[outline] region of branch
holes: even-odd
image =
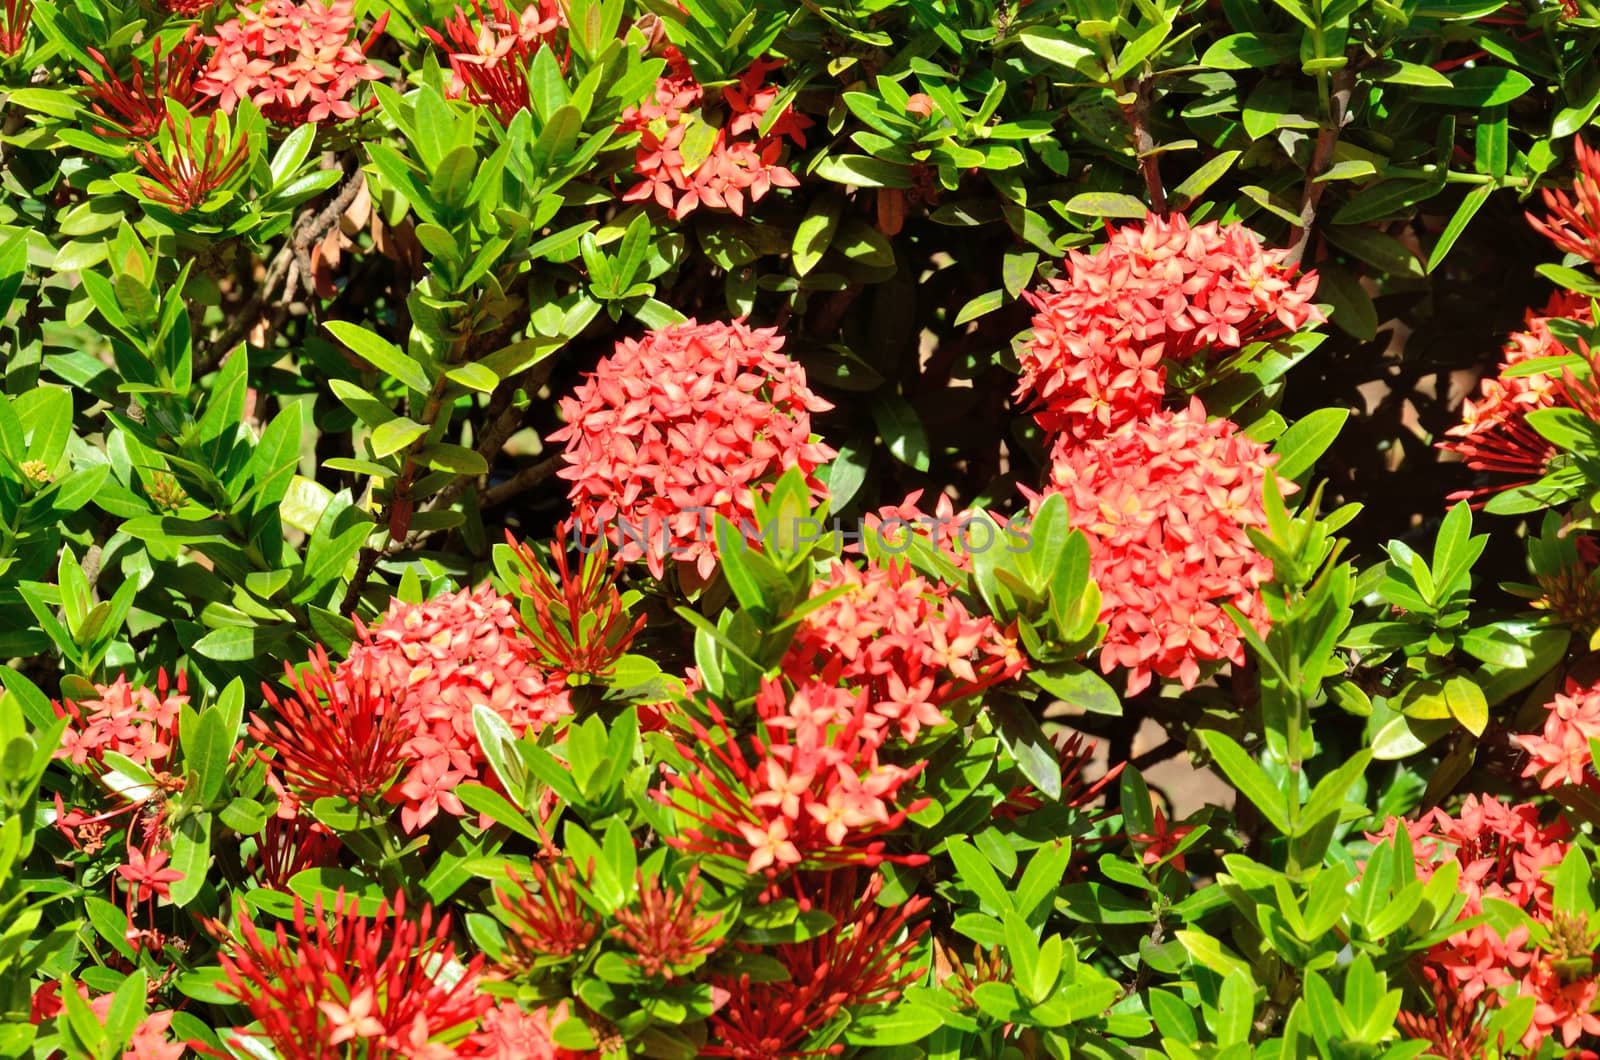
[[[541,484],[553,476],[563,462],[559,453],[522,469],[505,482],[492,486],[482,494],[480,508],[485,510],[495,507],[532,488]]]
[[[1329,167],[1342,125],[1348,120],[1348,108],[1355,81],[1354,74],[1347,68],[1334,72],[1328,116],[1319,130],[1307,170],[1299,219],[1291,235],[1291,244],[1284,264],[1292,267],[1300,264],[1305,254],[1316,219],[1318,206],[1328,184],[1317,180]]]
[[[1122,111],[1131,128],[1135,152],[1146,186],[1147,195],[1152,212],[1163,215],[1167,212],[1167,202],[1159,167],[1158,155],[1153,153],[1156,145],[1149,128],[1150,106],[1150,93],[1153,82],[1151,78],[1141,78],[1136,85],[1133,102],[1122,104]]]

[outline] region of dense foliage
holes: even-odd
[[[1555,1057],[1600,1051],[1600,666],[1599,154],[1582,139],[1600,107],[1600,8],[1588,0],[527,0],[3,0],[0,37],[0,1056],[113,1058],[788,1057]],[[1203,771],[1227,796],[1196,799]]]

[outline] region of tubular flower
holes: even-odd
[[[327,917],[319,897],[309,917],[303,901],[295,898],[292,934],[281,924],[264,936],[249,919],[241,919],[238,936],[227,940],[219,956],[225,979],[220,988],[246,1006],[260,1030],[237,1029],[233,1042],[237,1045],[245,1035],[264,1037],[282,1055],[304,1060],[333,1060],[348,1055],[345,1044],[359,1038],[368,1060],[441,1060],[458,1054],[434,1041],[437,1037],[476,1023],[493,1002],[476,992],[481,956],[452,971],[455,955],[448,914],[435,920],[427,907],[417,922],[403,917],[403,895],[380,905],[373,917],[360,916],[353,901],[340,897]]]
[[[1126,668],[1128,695],[1142,691],[1154,677],[1175,678],[1191,689],[1209,663],[1245,661],[1243,642],[1222,605],[1233,605],[1263,634],[1268,624],[1259,589],[1273,577],[1271,563],[1248,541],[1247,528],[1265,526],[1263,490],[1266,473],[1276,458],[1225,419],[1208,421],[1198,399],[1183,411],[1155,413],[1092,442],[1077,444],[1064,435],[1055,447],[1049,492],[1065,495],[1071,527],[1084,531],[1090,548],[1090,572],[1102,594],[1100,621],[1108,626],[1101,653],[1101,671]]]
[[[171,14],[187,17],[196,17],[208,11],[216,5],[217,0],[160,0],[161,7],[166,11]]]
[[[475,0],[473,5],[478,25],[476,30],[466,12],[458,5],[452,17],[444,23],[444,33],[425,27],[424,32],[448,54],[451,75],[446,92],[450,98],[465,98],[473,104],[491,109],[502,122],[508,124],[517,112],[530,106],[526,69],[538,51],[546,47],[554,52],[558,35],[565,26],[565,13],[558,0],[533,0],[519,13],[513,13],[504,0],[489,0],[488,11]],[[571,52],[564,50],[559,64],[565,71]]]
[[[298,813],[288,817],[275,815],[271,817],[256,838],[257,850],[246,866],[264,885],[280,890],[287,890],[289,880],[299,872],[312,868],[330,867],[337,864],[337,857],[342,845],[337,836],[309,816]]]
[[[323,648],[316,649],[304,674],[299,674],[286,662],[285,669],[292,695],[281,697],[268,685],[263,690],[278,719],[270,723],[258,715],[250,722],[249,735],[272,751],[288,787],[305,803],[327,796],[357,801],[385,796],[406,760],[407,731],[396,705],[406,686],[381,668],[353,660],[333,669]]]
[[[507,541],[519,566],[519,586],[524,605],[525,634],[536,647],[542,664],[560,672],[598,679],[608,676],[646,621],[642,615],[630,623],[621,594],[616,585],[623,564],[613,560],[604,538],[598,538],[589,546],[578,546],[582,557],[575,571],[566,547],[572,524],[566,520],[556,527],[550,551],[555,574],[553,578],[528,545],[516,541],[507,531]]]
[[[1514,333],[1508,338],[1498,376],[1482,380],[1478,399],[1462,402],[1462,423],[1449,429],[1439,448],[1459,454],[1467,465],[1477,471],[1517,476],[1493,487],[1450,494],[1451,501],[1475,497],[1534,481],[1544,474],[1558,449],[1526,423],[1527,413],[1540,409],[1577,406],[1582,388],[1564,376],[1552,373],[1512,374],[1527,362],[1572,355],[1571,351],[1558,340],[1549,327],[1550,320],[1563,319],[1594,323],[1588,300],[1567,292],[1557,292],[1540,314],[1528,310],[1525,331]]]
[[[1085,772],[1093,757],[1096,742],[1077,732],[1072,732],[1052,741],[1061,774],[1061,795],[1053,803],[1079,810],[1087,810],[1123,772],[1128,762],[1118,762],[1093,781],[1086,778]],[[1010,792],[1006,800],[994,809],[994,816],[1009,819],[1036,811],[1047,804],[1042,794],[1029,782],[1025,781]],[[1108,809],[1090,821],[1096,821],[1115,812]]]
[[[1600,683],[1585,686],[1569,677],[1563,690],[1546,706],[1547,714],[1541,735],[1520,735],[1515,738],[1530,756],[1522,776],[1539,778],[1541,787],[1547,790],[1564,784],[1585,785],[1593,779],[1589,740],[1600,736]]]
[[[181,133],[170,112],[166,116],[163,133],[157,139],[141,144],[132,154],[152,179],[139,181],[144,196],[177,213],[184,213],[203,205],[212,193],[222,188],[241,170],[249,155],[247,137],[240,131],[230,143],[225,124],[215,113],[208,119],[203,136],[196,137],[191,119],[186,117]]]
[[[14,57],[23,49],[26,44],[34,7],[34,0],[4,0],[4,17],[0,24],[0,52],[7,57]]]
[[[250,99],[270,122],[292,125],[354,119],[359,113],[348,98],[361,82],[379,79],[383,74],[365,56],[387,23],[388,13],[382,14],[363,43],[355,43],[354,0],[334,0],[330,5],[317,0],[266,0],[258,11],[243,6],[232,20],[219,24],[205,42],[216,50],[197,86],[202,94],[215,98],[223,112],[231,113],[240,99]]]
[[[1227,351],[1290,332],[1325,318],[1311,301],[1318,283],[1314,272],[1296,276],[1294,268],[1284,264],[1288,251],[1264,248],[1256,234],[1240,224],[1191,226],[1181,214],[1166,219],[1150,214],[1143,223],[1111,230],[1107,243],[1093,254],[1070,252],[1066,277],[1050,281],[1050,290],[1026,295],[1036,310],[1032,341],[1020,351],[1022,373],[1016,396],[1027,398],[1044,429],[1088,439],[1157,409],[1165,387],[1163,360],[1185,361],[1204,353]]]
[[[1553,888],[1547,872],[1565,858],[1569,832],[1565,824],[1540,825],[1537,809],[1529,804],[1509,805],[1495,798],[1468,796],[1456,817],[1436,808],[1413,823],[1391,819],[1374,841],[1392,838],[1403,825],[1409,834],[1418,878],[1427,881],[1446,863],[1453,862],[1459,871],[1458,890],[1466,896],[1462,920],[1482,914],[1486,898],[1508,902],[1552,928],[1550,945],[1560,945],[1562,916],[1552,909]],[[1426,953],[1424,968],[1438,975],[1457,1005],[1499,1005],[1505,996],[1530,995],[1540,1007],[1523,1045],[1535,1050],[1548,1035],[1570,1033],[1570,1001],[1586,992],[1593,1001],[1592,976],[1554,976],[1550,958],[1567,956],[1533,946],[1527,926],[1518,926],[1503,936],[1490,925],[1481,923],[1450,937]]]
[[[804,147],[804,130],[813,123],[790,109],[776,119],[764,135],[759,130],[768,112],[778,102],[779,89],[765,85],[766,76],[782,63],[759,59],[720,97],[727,116],[707,112],[706,95],[679,51],[667,47],[668,74],[658,80],[653,98],[624,112],[618,127],[623,131],[640,133],[634,171],[641,181],[622,195],[623,201],[653,200],[679,220],[702,205],[743,215],[746,201],[757,202],[773,187],[797,187],[798,179],[780,164],[785,137]]]
[[[748,737],[748,747],[732,733],[719,707],[709,706],[714,731],[693,718],[683,718],[693,738],[675,743],[682,767],[673,769],[653,796],[694,823],[666,841],[681,850],[729,857],[742,861],[749,873],[764,872],[771,880],[796,867],[861,864],[872,868],[885,861],[913,865],[925,863],[926,855],[886,853],[886,836],[929,802],[924,798],[896,809],[900,790],[922,772],[924,761],[905,768],[879,761],[880,730],[869,721],[867,694],[836,687],[836,672],[823,681],[807,684],[788,694],[780,681],[766,679],[754,701],[764,735]]]
[[[827,1025],[841,1010],[889,1004],[898,999],[904,987],[923,972],[907,966],[928,924],[919,918],[929,899],[916,896],[891,909],[877,904],[883,877],[874,873],[863,887],[855,870],[841,870],[809,876],[796,882],[803,887],[804,902],[833,916],[835,927],[805,942],[775,945],[765,951],[790,973],[785,981],[755,982],[748,976],[717,978],[714,985],[727,992],[728,1000],[708,1020],[713,1038],[700,1055],[753,1060],[810,1055],[803,1047],[811,1034]]]
[[[602,534],[618,545],[623,561],[645,560],[653,576],[663,577],[668,556],[692,565],[700,578],[708,578],[717,566],[712,517],[720,514],[742,530],[754,521],[754,499],[789,468],[800,468],[817,497],[824,491],[814,472],[836,454],[811,436],[810,414],[832,408],[808,389],[804,369],[782,352],[783,339],[772,329],[752,329],[740,324],[690,322],[650,332],[642,341],[624,339],[561,407],[566,425],[549,437],[565,443],[563,478],[570,480],[576,526],[585,534]]]
[[[578,893],[575,881],[576,870],[568,861],[553,861],[548,864],[536,861],[529,866],[531,885],[514,871],[508,871],[510,890],[495,889],[496,903],[508,925],[507,954],[509,965],[519,971],[531,970],[541,961],[566,959],[586,950],[600,930],[594,914]]]
[[[1443,977],[1433,968],[1425,967],[1422,972],[1430,985],[1434,999],[1434,1011],[1430,1016],[1401,1011],[1396,1018],[1396,1027],[1409,1039],[1430,1042],[1428,1055],[1445,1060],[1478,1060],[1487,1055],[1487,1031],[1483,1025],[1484,1007],[1481,997],[1464,1001],[1457,985],[1447,977]]]
[[[1549,214],[1542,220],[1529,212],[1527,216],[1530,225],[1561,251],[1579,256],[1593,264],[1600,264],[1600,151],[1591,148],[1580,139],[1574,138],[1574,152],[1578,170],[1570,193],[1546,188],[1540,192]]]
[[[702,916],[697,913],[702,890],[698,882],[699,868],[693,865],[680,892],[663,885],[657,876],[647,882],[642,873],[637,875],[637,909],[619,909],[613,915],[618,925],[610,933],[634,952],[627,960],[647,976],[659,976],[669,981],[717,949],[721,941],[710,936],[722,918],[717,914]]]
[[[560,677],[546,674],[538,665],[534,645],[525,637],[513,603],[487,584],[474,591],[462,590],[416,604],[392,599],[388,612],[375,626],[361,629],[347,661],[339,666],[341,675],[353,666],[390,687],[405,738],[409,769],[398,793],[389,796],[400,804],[402,824],[409,832],[428,824],[441,809],[458,816],[466,812],[452,792],[461,782],[492,780],[476,734],[472,711],[481,705],[502,717],[516,736],[537,731],[572,711]]]
[[[163,58],[161,38],[154,39],[148,73],[137,58],[130,59],[130,74],[126,82],[118,76],[104,56],[97,49],[87,49],[89,55],[102,70],[105,80],[98,80],[85,70],[78,70],[93,112],[111,125],[94,127],[101,136],[147,140],[155,137],[168,119],[167,101],[176,102],[191,111],[197,110],[200,101],[196,84],[196,71],[202,57],[197,28],[192,28]]]
[[[179,671],[174,687],[164,670],[158,674],[155,689],[132,686],[122,674],[110,685],[95,685],[98,698],[80,702],[66,701],[55,706],[57,716],[71,719],[54,757],[82,765],[92,761],[99,766],[108,751],[121,754],[147,767],[158,768],[167,762],[175,746],[180,712],[189,702],[186,673]]]
[[[827,671],[830,661],[842,664],[835,670],[842,684],[868,692],[868,726],[888,729],[908,743],[916,739],[923,728],[938,728],[950,720],[945,711],[951,704],[1016,676],[1026,665],[1014,637],[1000,629],[989,616],[972,616],[946,585],[930,583],[903,561],[861,568],[836,562],[829,576],[813,585],[812,597],[834,595],[802,619],[781,666],[797,687]]]
[[[514,1002],[502,1000],[485,1013],[480,1027],[466,1041],[459,1055],[487,1060],[570,1060],[595,1055],[591,1053],[578,1053],[558,1047],[553,1040],[554,1029],[568,1019],[568,1003],[563,1001],[553,1006],[527,1011],[520,1009]]]

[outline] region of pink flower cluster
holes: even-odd
[[[1297,276],[1284,262],[1288,252],[1264,248],[1256,234],[1239,224],[1191,226],[1181,214],[1166,219],[1152,215],[1143,223],[1111,230],[1107,243],[1093,254],[1070,253],[1066,277],[1052,280],[1048,292],[1026,294],[1036,309],[1033,339],[1020,353],[1023,372],[1016,394],[1030,399],[1042,427],[1083,439],[1109,432],[1126,421],[1155,411],[1163,398],[1166,372],[1162,360],[1185,361],[1199,354],[1236,349],[1325,319],[1312,302],[1317,283],[1314,272]]]
[[[868,692],[843,689],[831,683],[809,682],[790,692],[781,680],[765,679],[754,702],[762,733],[742,740],[734,734],[720,708],[710,705],[711,727],[686,714],[676,719],[691,735],[675,744],[686,768],[669,772],[655,797],[694,823],[666,841],[681,850],[739,859],[750,873],[763,872],[773,879],[794,868],[861,864],[872,867],[888,860],[920,865],[925,855],[888,855],[884,836],[928,802],[924,798],[897,809],[898,792],[921,772],[925,761],[902,768],[878,757],[886,735],[883,719],[870,712]]]
[[[865,722],[871,728],[889,728],[907,744],[916,740],[921,730],[939,728],[951,720],[945,711],[949,705],[1017,675],[1026,664],[1013,637],[1000,630],[989,616],[972,616],[946,585],[928,581],[903,562],[865,568],[836,562],[829,576],[813,586],[813,597],[844,589],[803,618],[783,662],[783,671],[797,688],[821,680],[867,692]]]
[[[1569,677],[1564,688],[1546,707],[1547,713],[1542,732],[1537,735],[1521,735],[1515,738],[1530,756],[1522,776],[1538,777],[1542,788],[1547,790],[1566,784],[1577,786],[1596,786],[1596,778],[1592,765],[1589,740],[1600,736],[1600,683],[1584,685]]]
[[[186,674],[180,671],[174,688],[164,670],[158,675],[156,689],[132,686],[122,674],[110,685],[95,685],[98,698],[74,702],[69,700],[56,706],[58,715],[72,719],[54,756],[81,766],[91,761],[101,764],[106,751],[118,753],[152,769],[166,762],[175,747],[180,710],[189,703]]]
[[[701,578],[708,578],[717,565],[711,513],[723,515],[737,527],[753,523],[755,497],[789,468],[800,468],[822,494],[813,472],[835,454],[811,436],[810,414],[832,407],[807,388],[804,369],[782,352],[783,341],[774,329],[752,329],[742,324],[688,322],[651,332],[643,340],[622,340],[560,407],[567,424],[549,437],[565,443],[563,477],[570,480],[575,522],[584,533],[606,535],[628,562],[644,558],[654,576],[662,577],[669,555],[691,565]]]
[[[1498,375],[1481,380],[1478,399],[1463,401],[1461,423],[1449,429],[1439,448],[1457,453],[1474,470],[1517,476],[1490,488],[1453,494],[1451,500],[1469,498],[1530,482],[1543,475],[1557,448],[1527,424],[1527,414],[1540,409],[1577,406],[1582,399],[1570,373],[1540,372],[1513,375],[1507,373],[1531,361],[1567,356],[1572,352],[1557,339],[1548,326],[1553,318],[1593,323],[1588,299],[1565,291],[1557,291],[1540,313],[1526,312],[1526,329],[1509,336]]]
[[[217,98],[221,110],[230,114],[241,99],[250,99],[269,121],[290,125],[352,119],[359,113],[349,98],[360,83],[381,78],[381,71],[367,60],[367,53],[387,22],[387,12],[381,16],[364,42],[355,43],[354,0],[333,0],[329,5],[317,0],[264,0],[259,10],[241,7],[236,17],[217,25],[213,34],[204,40],[216,50],[197,84],[200,93]]]
[[[446,90],[450,98],[464,98],[476,105],[490,108],[503,123],[508,123],[517,112],[530,106],[526,67],[541,48],[555,48],[558,34],[565,26],[565,12],[558,0],[534,0],[518,13],[512,11],[504,0],[489,0],[487,13],[481,4],[474,2],[478,27],[459,5],[441,32],[428,27],[423,32],[448,53],[451,75]],[[563,53],[561,67],[566,68],[567,56]]]
[[[1467,897],[1462,919],[1481,915],[1485,899],[1505,900],[1552,928],[1547,946],[1532,945],[1527,927],[1517,927],[1502,937],[1490,924],[1480,924],[1458,933],[1428,952],[1426,962],[1452,996],[1464,1004],[1494,1007],[1519,994],[1535,998],[1534,1018],[1521,1044],[1533,1051],[1555,1036],[1569,1049],[1584,1035],[1600,1034],[1600,1016],[1591,1012],[1598,995],[1594,975],[1564,975],[1559,966],[1572,953],[1558,952],[1567,933],[1561,914],[1552,910],[1552,886],[1545,873],[1564,859],[1569,831],[1563,822],[1543,826],[1532,804],[1507,804],[1495,798],[1468,796],[1456,817],[1436,808],[1412,823],[1391,819],[1374,841],[1392,838],[1402,824],[1410,834],[1419,880],[1430,880],[1439,866],[1452,859],[1460,866],[1459,889]]]
[[[135,1028],[127,1049],[121,1055],[121,1060],[181,1060],[188,1050],[188,1043],[169,1039],[170,1027],[174,1013],[170,1010],[157,1010],[149,1013]],[[60,994],[60,980],[47,983],[33,993],[30,1004],[30,1022],[36,1025],[60,1015],[64,1007]],[[78,995],[88,1002],[89,1009],[102,1024],[108,1021],[115,994],[105,993],[91,999],[87,988],[82,982],[74,983]]]
[[[359,673],[405,693],[396,710],[407,735],[404,753],[411,763],[398,789],[402,825],[410,832],[428,824],[440,810],[459,816],[467,812],[452,791],[464,781],[491,782],[475,730],[472,711],[480,704],[504,719],[516,736],[541,728],[572,712],[563,677],[544,673],[512,601],[486,584],[475,591],[461,590],[414,605],[393,599],[387,612],[352,648],[340,674]]]
[[[668,74],[659,79],[653,98],[624,112],[618,127],[640,133],[634,172],[642,179],[622,196],[623,201],[653,200],[679,220],[701,205],[743,215],[747,198],[753,204],[774,187],[797,187],[799,181],[781,163],[785,138],[802,147],[811,120],[790,110],[778,117],[763,135],[759,127],[778,99],[779,89],[765,84],[766,76],[782,64],[775,61],[757,61],[720,95],[726,114],[719,127],[704,90],[677,49],[667,47]]]
[[[1100,656],[1103,673],[1125,667],[1129,695],[1142,691],[1154,677],[1175,678],[1192,688],[1210,662],[1244,662],[1244,643],[1222,605],[1232,604],[1262,633],[1268,624],[1259,591],[1272,577],[1272,565],[1250,543],[1246,528],[1265,526],[1263,490],[1266,471],[1277,459],[1226,420],[1207,420],[1198,399],[1183,411],[1154,413],[1123,424],[1104,437],[1082,442],[1064,434],[1057,443],[1046,493],[1061,493],[1067,501],[1070,524],[1089,538],[1091,575],[1102,593],[1101,621],[1108,625]]]

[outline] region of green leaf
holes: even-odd
[[[1472,107],[1489,107],[1508,103],[1524,95],[1533,87],[1533,83],[1527,76],[1513,69],[1491,66],[1458,69],[1450,75],[1451,88],[1424,87],[1416,90],[1416,98],[1423,102]]]
[[[360,326],[346,321],[331,321],[325,325],[334,337],[380,372],[398,380],[417,392],[428,393],[432,387],[432,381],[421,365],[387,340]]]
[[[428,428],[405,417],[397,417],[378,426],[372,433],[369,440],[374,456],[380,459],[391,455],[410,446],[428,433]]]
[[[1030,26],[1020,32],[1016,37],[1025,48],[1041,58],[1075,72],[1087,80],[1099,82],[1107,76],[1097,50],[1091,42],[1070,29],[1039,26]]]
[[[218,661],[240,661],[271,658],[276,656],[288,642],[289,627],[273,626],[233,627],[217,628],[202,637],[191,647],[198,655]]]
[[[1291,833],[1285,795],[1264,771],[1236,741],[1220,731],[1207,729],[1200,732],[1201,740],[1219,768],[1231,783],[1260,810],[1263,815],[1280,833]]]
[[[872,414],[879,433],[890,452],[897,460],[919,471],[927,471],[931,463],[927,434],[916,411],[905,398],[891,394],[879,398],[872,406]]]
[[[1003,746],[1028,781],[1048,801],[1059,799],[1061,792],[1061,767],[1053,746],[1023,701],[1010,696],[1000,696],[990,699],[988,708]]]
[[[210,864],[211,814],[202,812],[185,817],[173,830],[171,839],[172,849],[171,868],[184,874],[183,878],[170,884],[169,891],[173,904],[180,907],[186,906],[198,896],[205,885],[208,868]]]
[[[1204,163],[1171,191],[1170,197],[1177,209],[1185,209],[1199,199],[1214,183],[1228,172],[1243,152],[1236,150],[1223,152]]]
[[[820,261],[832,243],[839,226],[843,203],[835,196],[827,199],[801,220],[796,229],[792,247],[792,257],[796,275],[803,277],[810,273]]]
[[[1310,413],[1288,428],[1273,447],[1273,452],[1279,457],[1273,469],[1282,479],[1299,480],[1311,470],[1337,437],[1349,416],[1349,410],[1342,408],[1323,408]]]
[[[1437,240],[1427,262],[1426,271],[1431,274],[1444,260],[1453,246],[1477,212],[1488,199],[1495,189],[1493,185],[1483,184],[1475,187],[1468,192]]]
[[[1084,192],[1073,196],[1063,207],[1067,212],[1091,216],[1136,219],[1143,219],[1149,211],[1145,203],[1131,195],[1111,192]]]

